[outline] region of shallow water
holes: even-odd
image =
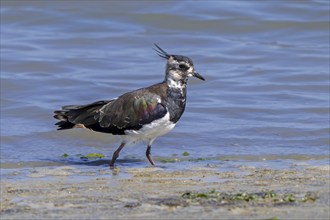
[[[57,131],[51,113],[63,105],[88,103],[98,100],[114,98],[127,91],[157,83],[163,79],[165,62],[151,49],[155,42],[170,53],[187,55],[193,59],[197,70],[206,78],[205,82],[193,79],[189,82],[186,112],[172,132],[154,142],[152,152],[160,166],[177,169],[197,163],[204,165],[211,163],[226,167],[248,164],[278,168],[298,163],[329,164],[329,3],[325,1],[287,1],[280,4],[276,1],[241,1],[201,2],[181,1],[174,4],[170,1],[158,2],[83,1],[78,4],[74,2],[1,1],[1,165],[2,169],[41,166],[56,166],[62,164],[89,165],[90,161],[82,161],[79,156],[97,152],[105,154],[104,160],[97,160],[95,165],[105,165],[118,145],[118,137],[81,130]],[[144,143],[123,150],[117,164],[123,166],[144,166],[148,164],[144,153],[146,148]],[[186,151],[190,154],[186,157],[181,154]],[[63,158],[62,154],[68,154],[69,158]]]

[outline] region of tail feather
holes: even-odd
[[[58,110],[56,111],[54,111],[54,115],[55,113],[54,118],[55,118],[61,121],[66,121],[68,119],[66,115],[65,116],[66,111]]]
[[[61,130],[70,129],[74,127],[76,125],[67,121],[60,121],[56,123],[57,124],[54,124],[58,126],[57,130]]]
[[[64,106],[63,105],[62,110],[58,110],[54,111],[54,118],[61,120],[54,125],[58,125],[58,130],[70,129],[76,127],[77,124],[87,127],[96,123],[97,123],[97,121],[94,116],[97,114],[97,110],[98,110],[104,105],[110,102],[111,101],[99,101],[94,103],[86,105],[76,105]]]
[[[59,119],[57,120],[61,120],[54,125],[57,125],[58,127],[57,131],[58,130],[70,129],[72,128],[76,125],[74,124],[70,122],[69,123],[68,114],[67,116],[68,111],[58,110],[56,111],[54,111],[54,118]]]

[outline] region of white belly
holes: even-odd
[[[161,136],[167,133],[175,127],[175,123],[171,122],[169,113],[167,113],[164,117],[154,121],[152,123],[145,125],[140,129],[136,131],[137,130],[129,130],[125,131],[126,136],[122,137],[127,141],[125,142],[131,142],[144,141],[151,144],[154,140],[156,137]]]

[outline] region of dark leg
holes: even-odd
[[[114,164],[119,155],[120,152],[125,145],[125,143],[121,143],[121,144],[118,148],[114,153],[111,161],[109,165],[111,166],[109,167],[114,167]]]
[[[146,156],[149,161],[151,164],[151,165],[155,165],[155,164],[152,158],[151,157],[151,152],[150,154],[151,149],[151,145],[148,145],[147,148],[146,152]]]

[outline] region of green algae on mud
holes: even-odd
[[[214,188],[213,190],[206,192],[193,192],[189,191],[182,194],[181,197],[187,199],[192,202],[205,203],[207,200],[219,203],[220,204],[230,204],[243,201],[246,202],[253,202],[257,205],[279,205],[279,204],[283,205],[292,203],[313,202],[317,200],[317,196],[312,192],[308,192],[302,196],[292,193],[284,193],[282,194],[276,193],[272,190],[253,193],[244,192],[232,193],[217,192]]]
[[[90,153],[85,156],[85,157],[89,159],[98,159],[103,158],[106,156],[104,154],[100,153]]]
[[[86,160],[84,161],[89,160],[100,159],[105,157],[105,155],[101,153],[90,153],[85,155],[81,154],[76,154],[75,156],[79,157],[82,160]],[[65,153],[62,156],[62,158],[66,159],[69,158],[69,154]]]

